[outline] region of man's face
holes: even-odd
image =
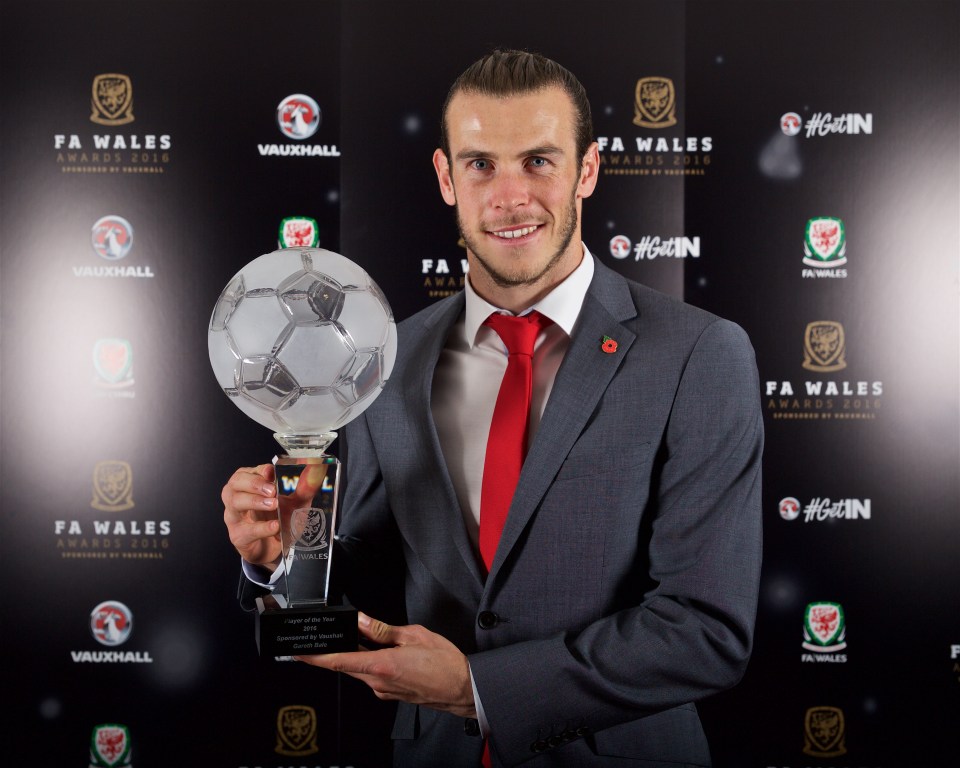
[[[503,98],[460,92],[449,103],[446,119],[450,152],[450,160],[438,149],[433,158],[444,200],[457,208],[458,225],[468,250],[472,286],[487,300],[516,287],[528,295],[542,295],[576,269],[583,254],[580,239],[581,199],[590,195],[595,187],[598,161],[596,145],[591,146],[582,162],[575,149],[574,107],[566,93],[557,87]]]

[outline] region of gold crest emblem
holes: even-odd
[[[675,116],[676,96],[674,85],[672,79],[661,77],[646,77],[638,79],[635,90],[635,115],[633,123],[638,126],[657,129],[669,127],[675,125],[677,121]]]
[[[289,756],[301,756],[313,754],[319,751],[317,744],[317,717],[315,709],[309,706],[290,705],[282,707],[278,712],[277,721],[277,743],[275,750],[278,754]]]
[[[98,75],[94,78],[92,86],[92,99],[91,103],[92,111],[90,118],[95,123],[106,125],[120,125],[132,122],[135,118],[132,112],[132,85],[129,77],[121,74],[110,73]]]
[[[839,708],[827,706],[810,707],[805,714],[805,743],[803,752],[808,755],[821,758],[830,758],[846,754],[845,741],[845,721],[843,712]]]
[[[808,324],[805,331],[804,340],[804,356],[803,369],[819,372],[829,372],[841,370],[846,367],[845,354],[845,338],[843,326],[839,322],[831,321],[816,321]]]
[[[127,462],[116,460],[99,462],[94,468],[93,479],[93,498],[90,505],[96,509],[109,512],[125,511],[134,507],[132,496],[132,471],[130,466]]]

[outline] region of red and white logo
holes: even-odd
[[[282,100],[277,108],[277,122],[282,133],[289,138],[297,140],[304,140],[314,135],[319,128],[321,117],[321,111],[317,102],[312,98],[304,94],[293,94]]]
[[[91,236],[92,245],[97,254],[103,258],[112,261],[123,259],[129,252],[132,246],[133,236],[133,227],[126,219],[116,215],[109,215],[101,218],[93,225]]]
[[[632,245],[631,240],[625,236],[617,235],[610,240],[609,246],[611,254],[614,258],[623,259],[628,257],[631,251]]]
[[[779,502],[779,510],[781,517],[785,520],[791,521],[797,518],[801,511],[801,505],[798,499],[791,497],[786,497]]]
[[[781,129],[784,134],[788,136],[795,136],[799,134],[802,128],[802,119],[796,112],[788,112],[781,116],[780,123]]]
[[[128,607],[118,601],[105,601],[96,606],[91,613],[90,620],[90,628],[95,639],[104,646],[117,646],[123,644],[129,637],[132,631],[133,618],[132,613]]]

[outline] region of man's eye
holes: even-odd
[[[530,165],[534,167],[543,167],[547,165],[547,159],[540,157],[534,157],[529,160]]]
[[[472,167],[476,170],[484,170],[488,169],[489,165],[488,161],[481,159],[477,159],[472,162]]]

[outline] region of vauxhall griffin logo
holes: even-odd
[[[91,634],[97,642],[110,648],[116,648],[126,643],[131,635],[133,627],[133,614],[127,606],[117,601],[109,600],[100,603],[91,611],[89,623]],[[96,664],[136,663],[141,664],[152,664],[153,660],[149,652],[143,651],[115,650],[106,650],[96,651],[83,650],[70,652],[73,663]]]
[[[131,80],[127,75],[111,73],[98,75],[93,79],[91,104],[92,108],[90,120],[98,124],[114,126],[133,122],[135,118],[132,111],[133,99]]]
[[[781,116],[781,131],[788,136],[794,136],[800,133],[802,126],[802,119],[796,112],[788,112]]]
[[[90,614],[90,627],[92,635],[100,644],[108,646],[117,646],[126,642],[132,632],[133,624],[133,618],[132,613],[128,607],[122,603],[115,601],[105,601],[96,606]]]
[[[94,252],[102,259],[109,262],[122,262],[130,252],[134,242],[134,230],[130,222],[119,215],[112,214],[101,217],[91,227],[91,244]],[[111,278],[115,277],[154,278],[154,273],[149,265],[135,265],[114,263],[110,265],[73,265],[72,270],[75,277],[92,278]]]
[[[314,135],[319,127],[321,118],[321,111],[317,102],[312,98],[304,94],[293,94],[282,100],[277,108],[277,122],[282,133],[289,138],[297,140],[304,140]]]
[[[609,246],[611,254],[614,258],[623,259],[628,257],[632,249],[632,245],[631,241],[628,237],[621,235],[617,235],[610,240]]]
[[[322,114],[319,104],[311,97],[305,94],[299,93],[290,95],[283,99],[276,108],[276,119],[277,125],[282,134],[297,143],[270,144],[258,143],[257,147],[260,156],[307,157],[339,157],[340,153],[336,145],[306,143],[306,140],[314,136],[320,127]]]
[[[107,260],[114,261],[122,259],[129,253],[133,243],[133,228],[129,221],[117,215],[109,215],[101,218],[93,224],[91,235],[91,240],[94,251],[101,257]]]

